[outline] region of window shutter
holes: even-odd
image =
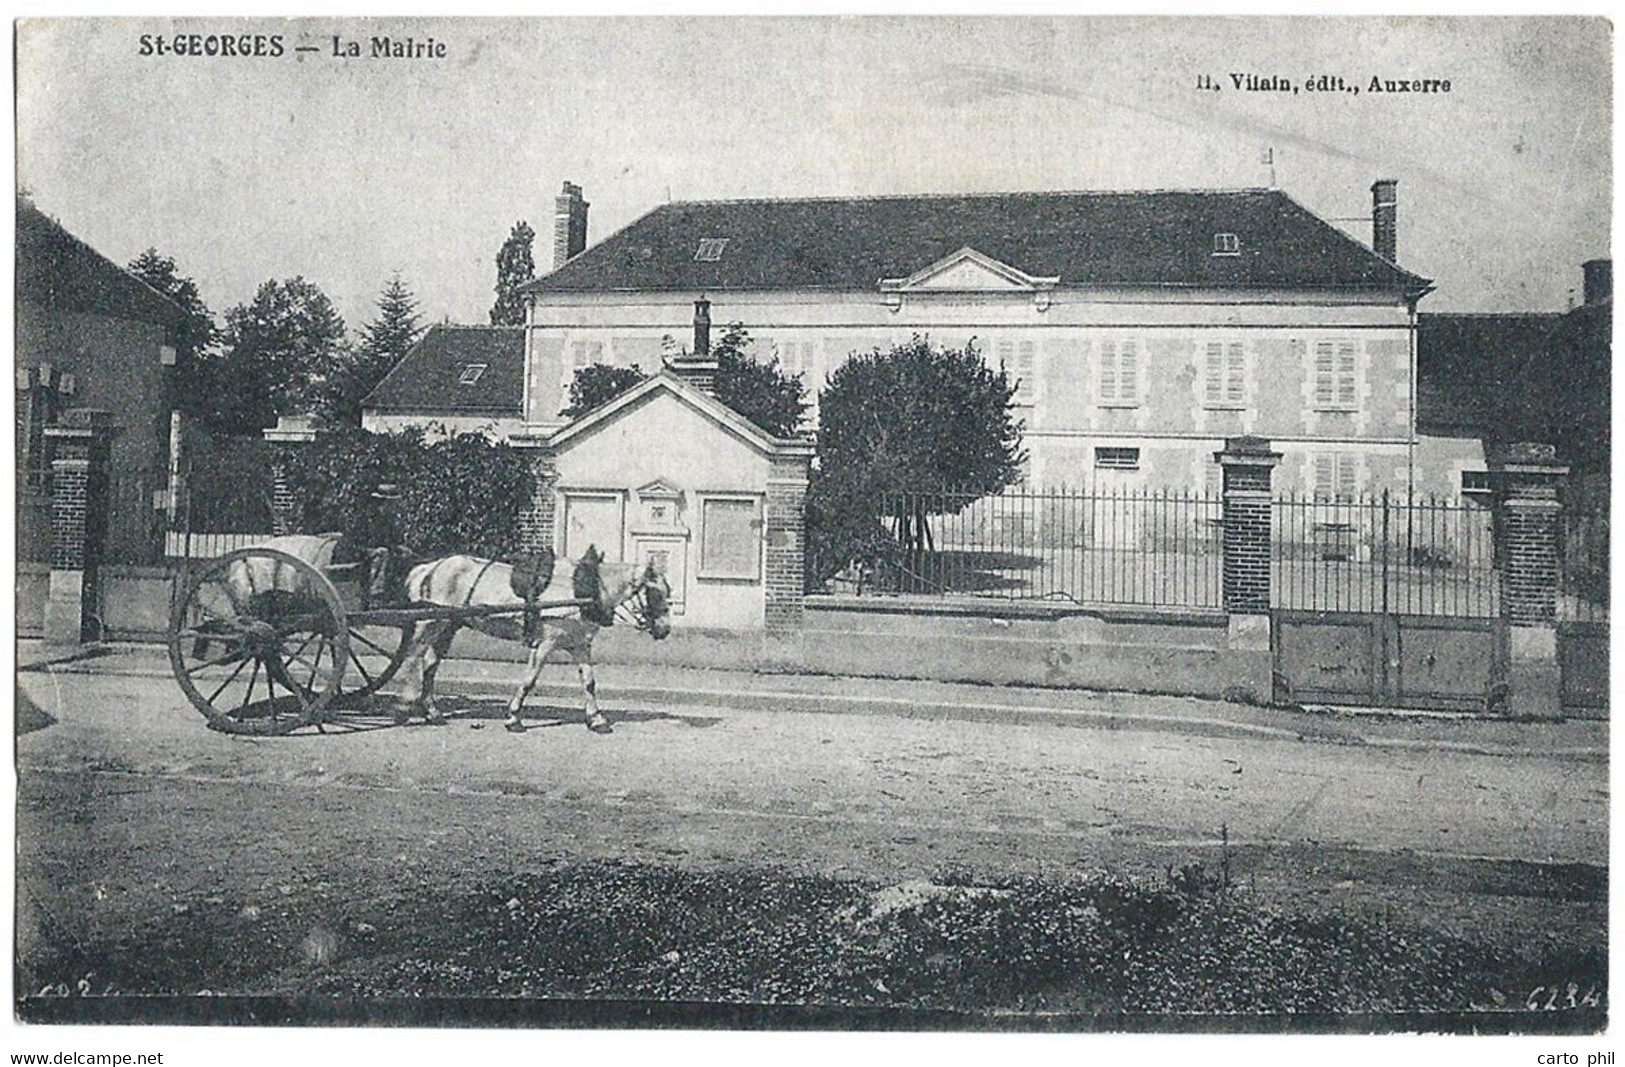
[[[1226,372],[1226,401],[1233,403],[1242,403],[1245,398],[1245,349],[1241,343],[1232,343],[1227,353]]]
[[[1320,342],[1315,345],[1315,403],[1319,406],[1327,406],[1333,403],[1336,397],[1336,392],[1334,379],[1336,370],[1334,348],[1330,342]]]
[[[1356,457],[1347,454],[1338,456],[1337,473],[1337,487],[1338,499],[1344,501],[1352,501],[1355,497],[1357,490],[1357,474]]]
[[[1207,403],[1214,404],[1222,401],[1222,345],[1217,342],[1209,342],[1206,346],[1206,385],[1205,394]]]
[[[1343,342],[1338,349],[1338,384],[1337,401],[1340,406],[1352,408],[1356,405],[1356,394],[1355,347],[1353,342]]]
[[[1015,371],[1018,381],[1017,398],[1030,401],[1034,394],[1035,380],[1036,346],[1034,341],[1022,341],[1016,346]]]
[[[1099,390],[1100,399],[1104,401],[1115,401],[1118,396],[1117,343],[1113,341],[1104,341],[1101,345],[1100,377]]]
[[[1138,396],[1138,355],[1137,346],[1134,341],[1123,341],[1120,351],[1119,399],[1126,402],[1135,400]]]
[[[1334,490],[1335,462],[1333,455],[1321,454],[1314,457],[1314,494],[1317,500],[1324,501],[1332,499]]]

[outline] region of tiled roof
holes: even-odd
[[[436,325],[432,327],[363,401],[364,409],[381,413],[435,413],[518,417],[523,411],[524,329],[517,326],[482,326]]]
[[[1329,288],[1421,293],[1430,282],[1390,263],[1277,190],[1249,189],[1224,191],[1072,192],[830,199],[780,199],[680,202],[660,206],[526,288],[541,292],[640,290],[875,289],[881,279],[906,277],[967,247],[1036,278],[1058,277],[1060,286],[1161,286],[1239,288]],[[1214,256],[1215,234],[1237,235],[1240,255]],[[701,241],[726,240],[715,259],[701,258]]]
[[[184,318],[179,306],[89,246],[31,204],[18,197],[16,208],[16,300],[59,310],[98,315],[165,326],[179,326]]]

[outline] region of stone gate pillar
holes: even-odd
[[[51,569],[44,618],[44,638],[51,645],[72,646],[100,638],[98,569],[106,542],[109,494],[110,443],[113,432],[111,412],[93,409],[74,409],[65,413],[59,423],[43,430],[52,453]]]
[[[1270,683],[1272,506],[1271,491],[1272,471],[1283,456],[1271,449],[1269,440],[1251,435],[1225,439],[1225,448],[1213,455],[1223,470],[1222,586],[1224,606],[1229,618],[1229,649],[1259,663],[1260,677],[1258,684],[1238,685],[1238,689],[1252,691],[1236,695],[1259,700],[1273,691]]]
[[[1496,555],[1500,563],[1500,613],[1509,625],[1509,714],[1553,718],[1561,716],[1561,672],[1557,653],[1558,525],[1561,509],[1559,490],[1569,467],[1558,462],[1552,444],[1518,443],[1508,446],[1488,462],[1495,481],[1496,531],[1501,540]]]
[[[776,447],[766,489],[764,613],[765,628],[770,635],[786,636],[799,630],[803,622],[805,582],[805,501],[814,449],[810,442],[784,441]]]
[[[317,439],[318,429],[315,418],[309,415],[295,416],[279,416],[276,427],[263,431],[263,438],[272,445],[272,485],[271,490],[272,534],[280,536],[299,532],[299,503],[290,484],[288,473],[290,465],[301,449],[307,447]]]

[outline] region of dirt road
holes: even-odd
[[[1583,944],[1604,926],[1600,878],[1567,879],[1568,865],[1607,865],[1607,767],[1603,761],[1073,727],[1056,723],[936,721],[904,717],[622,706],[607,698],[614,734],[590,734],[573,708],[539,708],[527,733],[504,733],[498,701],[453,703],[450,723],[264,740],[209,732],[167,679],[38,673],[21,676],[41,726],[19,737],[19,952],[27,981],[79,980],[67,971],[95,968],[93,950],[77,963],[62,956],[62,944],[94,946],[161,919],[171,925],[207,909],[267,909],[316,930],[333,910],[438,894],[570,863],[613,859],[692,870],[754,868],[893,882],[957,873],[1044,873],[1106,868],[1151,876],[1192,862],[1228,872],[1263,898],[1398,911],[1442,932],[1531,932]],[[297,987],[298,975],[257,974],[254,988]],[[28,973],[31,953],[51,960],[52,973]]]

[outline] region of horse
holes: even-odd
[[[568,571],[560,566],[535,600],[582,599],[583,606],[543,609],[528,623],[520,614],[432,620],[419,624],[411,637],[400,675],[405,680],[394,704],[394,718],[402,724],[419,712],[430,724],[444,719],[434,700],[434,678],[456,632],[464,626],[504,639],[525,641],[531,645],[524,677],[507,706],[506,730],[523,732],[520,711],[536,683],[547,655],[559,649],[575,660],[584,693],[585,724],[594,733],[610,733],[611,727],[598,708],[592,656],[593,641],[600,628],[614,624],[618,611],[629,615],[634,625],[659,641],[669,635],[669,587],[665,577],[650,563],[643,566],[606,562],[596,546],[590,546]],[[514,565],[469,555],[454,555],[413,566],[405,576],[404,594],[408,603],[466,607],[486,606],[524,608],[526,601],[514,588]]]

